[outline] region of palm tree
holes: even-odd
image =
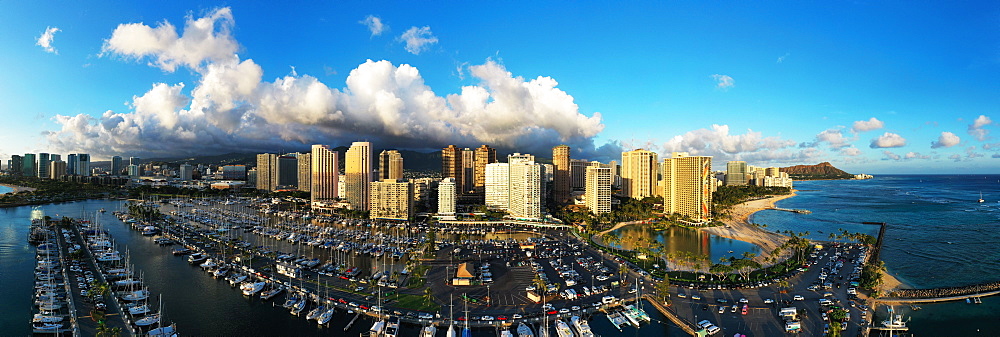
[[[119,327],[108,327],[103,319],[102,321],[98,322],[98,326],[96,327],[97,337],[116,337],[120,335],[122,329]]]

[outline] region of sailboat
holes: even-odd
[[[453,304],[453,298],[454,297],[450,296],[450,300],[451,304],[449,305],[450,309],[449,323],[449,327],[446,334],[446,337],[455,337],[458,335],[457,334],[454,327]]]
[[[983,199],[983,195],[981,191],[980,194],[980,198],[978,200],[979,203],[983,203],[986,201]]]

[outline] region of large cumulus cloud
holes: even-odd
[[[467,69],[479,83],[463,87],[457,94],[439,95],[426,85],[418,69],[411,65],[369,60],[352,70],[341,88],[332,87],[312,76],[292,74],[269,81],[263,79],[263,69],[251,59],[242,60],[235,54],[240,47],[231,33],[234,20],[229,8],[221,8],[200,18],[188,17],[181,35],[170,22],[160,22],[154,27],[139,23],[120,24],[104,44],[104,55],[140,61],[169,72],[185,66],[196,75],[196,83],[155,83],[147,93],[134,96],[125,112],[108,111],[98,117],[85,114],[55,117],[62,128],[47,135],[52,147],[64,152],[81,151],[98,155],[129,154],[143,157],[293,149],[317,143],[340,145],[360,138],[376,142],[377,146],[419,149],[437,148],[449,144],[468,146],[484,143],[503,148],[543,153],[561,142],[578,148],[581,154],[597,157],[618,150],[617,144],[597,148],[592,140],[604,128],[599,112],[588,116],[581,113],[572,96],[558,88],[555,80],[548,77],[525,79],[514,75],[501,64],[490,60]]]

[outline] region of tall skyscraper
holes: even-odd
[[[346,193],[345,197],[353,209],[358,210],[368,210],[369,204],[370,183],[376,177],[373,173],[373,154],[370,142],[354,142],[348,150],[345,157]]]
[[[450,177],[446,177],[438,184],[438,214],[445,215],[454,215],[456,211],[456,197],[457,195],[456,182],[455,178]]]
[[[91,163],[91,159],[89,154],[84,154],[80,153],[82,154],[77,154],[77,159],[76,174],[82,176],[91,176],[92,174],[90,165]]]
[[[185,163],[186,164],[181,164],[179,167],[179,179],[183,181],[193,180],[193,166],[189,164]]]
[[[132,178],[136,178],[140,176],[140,172],[139,165],[133,165],[129,164],[127,168],[127,175]]]
[[[496,149],[492,148],[487,145],[483,145],[474,150],[474,185],[472,189],[475,193],[480,194],[484,193],[485,189],[485,184],[486,166],[496,162]]]
[[[312,172],[311,165],[312,167],[311,153],[308,152],[304,153],[297,153],[298,174],[298,178],[297,182],[299,191],[307,192],[311,192],[311,180]]]
[[[298,189],[298,175],[299,169],[298,160],[295,153],[290,153],[278,157],[277,162],[277,166],[275,174],[277,179],[276,183],[276,187],[286,189]]]
[[[370,193],[369,217],[372,219],[382,219],[405,220],[412,218],[414,213],[413,204],[413,187],[411,183],[406,181],[398,181],[394,179],[384,179],[380,181],[371,182]]]
[[[111,162],[111,170],[110,174],[113,176],[118,176],[122,174],[123,172],[123,160],[121,156],[113,156]]]
[[[684,215],[697,222],[710,221],[711,215],[713,182],[712,165],[712,156],[691,156],[686,152],[673,152],[670,158],[665,158],[661,166],[664,213],[674,213]]]
[[[141,161],[139,157],[130,157],[129,160],[129,165],[141,165]]]
[[[19,175],[23,175],[24,158],[19,155],[12,155],[8,167],[8,171],[12,174]]]
[[[256,158],[256,188],[259,190],[274,191],[277,186],[277,172],[278,156],[275,154],[263,153],[265,154],[258,154]]]
[[[509,171],[509,206],[508,211],[510,215],[517,218],[536,219],[542,218],[542,215],[544,203],[543,196],[545,192],[542,181],[544,174],[544,169],[542,165],[534,162],[534,157],[526,154],[524,155],[516,153],[508,157]]]
[[[49,178],[55,180],[61,179],[62,177],[66,175],[66,162],[60,160],[50,161],[50,165],[49,174],[50,174]]]
[[[465,194],[471,192],[474,188],[475,178],[474,174],[475,170],[474,163],[474,151],[468,148],[464,148],[462,151],[462,176],[463,180],[462,185],[463,189],[460,193]]]
[[[46,153],[39,153],[38,155],[37,172],[36,176],[40,178],[46,179],[50,179],[49,169],[50,171],[50,164],[51,160],[50,158],[50,154]]]
[[[586,183],[585,191],[586,205],[591,212],[595,214],[607,213],[611,212],[611,200],[612,172],[611,168],[596,166],[589,166],[586,170]]]
[[[77,169],[79,162],[78,155],[76,154],[68,154],[67,157],[67,174],[70,175],[77,175]]]
[[[388,179],[401,180],[403,179],[403,156],[396,150],[383,150],[379,156],[379,165],[378,180]]]
[[[587,167],[595,165],[595,162],[579,159],[570,159],[570,187],[572,191],[582,190],[585,188],[586,180],[586,171]],[[596,161],[596,165],[600,165],[600,163]]]
[[[553,186],[554,200],[558,203],[563,203],[569,200],[571,191],[570,176],[570,147],[566,145],[560,145],[553,148],[553,165],[555,171],[553,175]]]
[[[37,170],[36,166],[37,162],[37,158],[36,154],[24,154],[22,162],[22,175],[26,177],[37,177]]]
[[[442,177],[447,178],[455,178],[456,190],[460,192],[464,190],[462,184],[464,180],[463,176],[462,154],[462,150],[454,145],[450,145],[442,150]]]
[[[312,203],[333,200],[338,198],[339,171],[338,160],[338,152],[330,150],[328,145],[312,145],[312,151],[310,155],[312,161],[311,168],[312,172],[310,181],[312,185],[310,193]]]
[[[731,161],[727,163],[727,170],[725,180],[725,184],[731,186],[743,186],[747,185],[748,180],[747,171],[747,166],[746,162],[742,161]]]
[[[640,149],[635,150],[622,153],[622,194],[630,198],[639,199],[656,195],[657,177],[657,157],[656,153]]]
[[[507,210],[509,207],[509,163],[492,163],[485,166],[485,180],[484,184],[485,200],[485,205],[490,208],[494,209]]]

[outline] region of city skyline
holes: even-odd
[[[548,153],[552,147],[564,143],[574,148],[571,157],[606,162],[631,149],[646,148],[663,156],[678,150],[716,158],[716,164],[738,159],[768,167],[829,161],[853,173],[904,173],[991,172],[1000,166],[1000,145],[993,136],[1000,57],[993,46],[999,30],[990,23],[996,12],[986,1],[961,4],[846,4],[687,5],[648,4],[608,11],[599,4],[580,4],[565,15],[549,3],[501,5],[484,12],[478,3],[429,9],[445,15],[419,15],[429,10],[413,4],[364,8],[323,5],[301,14],[303,8],[203,4],[121,5],[95,4],[85,17],[75,3],[55,12],[41,11],[29,4],[0,4],[0,18],[9,24],[0,35],[0,43],[11,48],[0,71],[19,78],[19,84],[0,87],[12,116],[0,157],[29,153],[89,153],[103,161],[115,155],[150,158],[199,152],[218,153],[303,148],[316,143],[345,145],[362,138],[380,146],[429,152],[449,144],[472,148],[484,143],[505,152]],[[499,33],[492,27],[502,19],[537,23],[537,27],[516,27]],[[296,12],[295,24],[275,25],[268,16]],[[466,12],[487,13],[477,20],[444,20]],[[632,22],[635,26],[604,25],[600,22]],[[334,47],[313,48],[316,42]]]

